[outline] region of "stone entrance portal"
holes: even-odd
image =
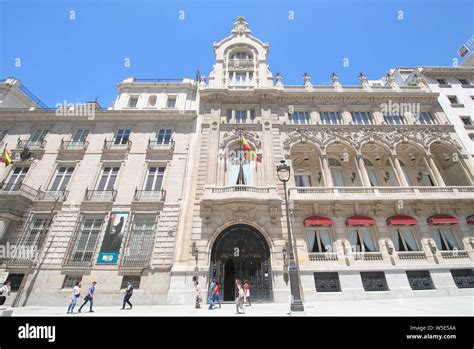
[[[264,237],[254,228],[248,225],[241,224],[228,227],[218,237],[213,246],[211,254],[210,279],[214,278],[219,282],[221,299],[225,301],[233,301],[235,298],[235,278],[239,278],[243,283],[246,279],[250,286],[251,300],[257,300],[268,301],[272,300],[271,268],[269,247]]]

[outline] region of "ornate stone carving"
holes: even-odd
[[[248,24],[244,17],[240,16],[239,16],[234,24],[234,26],[231,32],[233,34],[241,35],[246,34],[250,34],[251,32],[252,31],[248,28]]]
[[[261,147],[261,142],[259,134],[246,128],[235,128],[231,131],[223,133],[222,140],[219,147],[224,150],[231,142],[238,141],[240,136],[241,131],[245,138],[251,142],[255,146],[257,153]]]
[[[462,155],[464,151],[460,144],[452,138],[446,130],[440,128],[398,127],[386,127],[382,130],[377,128],[369,127],[361,127],[357,126],[358,130],[351,130],[346,128],[338,127],[320,130],[314,130],[302,128],[298,128],[287,134],[283,144],[284,149],[289,151],[292,145],[296,143],[303,143],[310,141],[317,145],[323,150],[330,143],[336,141],[341,142],[345,142],[358,152],[361,152],[361,146],[367,142],[378,142],[384,144],[390,149],[396,149],[397,143],[411,141],[417,143],[428,151],[432,143],[444,141],[454,147]]]

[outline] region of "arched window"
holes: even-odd
[[[328,161],[334,186],[346,186],[343,170],[341,163],[337,160],[333,158],[329,158]]]
[[[380,186],[380,182],[379,182],[376,169],[371,161],[365,158],[364,159],[364,164],[366,168],[367,172],[370,182],[371,186]]]

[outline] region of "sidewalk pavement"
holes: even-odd
[[[474,316],[474,296],[453,296],[451,297],[437,297],[369,300],[347,301],[329,301],[305,303],[305,313],[292,315],[318,316],[425,316],[429,317],[436,316]],[[194,304],[180,305],[134,306],[132,310],[121,310],[121,304],[114,306],[100,306],[100,300],[97,299],[98,306],[94,306],[94,313],[89,313],[87,305],[79,315],[76,308],[74,314],[66,314],[67,304],[61,307],[30,306],[18,308],[13,308],[13,316],[62,316],[73,317],[106,316],[118,317],[125,316],[244,316],[290,316],[289,304],[281,303],[256,303],[251,306],[245,306],[245,314],[236,314],[235,303],[223,303],[221,309],[217,308],[210,311],[204,303],[202,308],[195,309]]]

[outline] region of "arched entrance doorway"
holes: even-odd
[[[221,291],[220,296],[225,301],[233,301],[235,298],[235,278],[239,278],[243,283],[246,279],[250,285],[251,299],[256,300],[269,301],[272,299],[271,268],[269,247],[263,236],[255,228],[242,224],[229,227],[219,235],[214,243],[211,254],[210,279],[215,278],[219,283]]]

